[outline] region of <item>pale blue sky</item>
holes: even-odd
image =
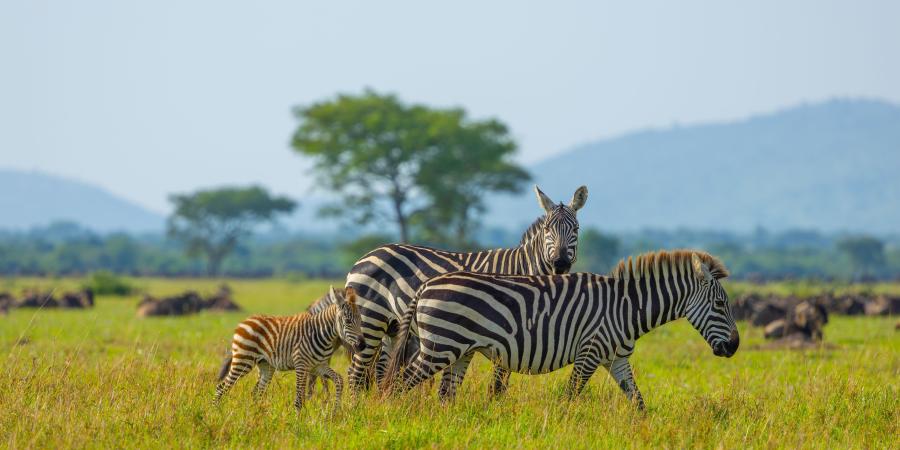
[[[521,161],[533,162],[583,142],[648,127],[732,119],[835,96],[865,96],[900,102],[900,1],[752,1],[545,2],[534,7],[524,2],[344,2],[153,1],[149,2],[0,0],[0,167],[39,170],[95,183],[160,212],[168,211],[167,193],[226,183],[259,183],[301,199],[310,183],[305,161],[290,152],[286,143],[295,124],[289,108],[343,92],[357,92],[366,86],[400,94],[404,100],[466,107],[475,117],[496,116],[508,123],[521,145]]]

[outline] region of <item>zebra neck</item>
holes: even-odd
[[[531,275],[543,275],[554,274],[551,262],[545,260],[544,255],[542,239],[538,236],[534,236],[518,247],[514,251],[518,252],[519,259],[522,263],[521,273]]]
[[[327,308],[318,314],[311,316],[311,320],[310,320],[312,327],[319,331],[321,338],[333,340],[339,339],[338,320],[337,321],[338,311],[338,305],[329,305]]]
[[[487,250],[477,252],[457,254],[460,266],[467,270],[484,273],[498,273],[522,275],[537,275],[553,273],[551,264],[543,260],[539,239],[533,239],[517,247]]]
[[[654,329],[669,322],[685,317],[685,311],[687,300],[693,294],[694,288],[693,283],[673,276],[665,278],[634,278],[625,282],[622,297],[627,297],[631,306],[629,313],[630,320],[625,320],[628,329],[624,330],[629,337],[636,339]]]

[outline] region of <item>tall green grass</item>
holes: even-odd
[[[639,341],[632,362],[649,410],[638,413],[601,368],[580,398],[567,402],[562,395],[570,369],[544,376],[513,376],[507,397],[490,402],[486,395],[490,369],[486,360],[477,356],[455,403],[442,406],[432,392],[417,391],[386,402],[371,392],[353,403],[346,395],[338,412],[329,414],[329,396],[319,392],[299,415],[292,407],[294,380],[291,373],[278,373],[264,400],[253,402],[250,393],[256,373],[239,382],[218,408],[211,403],[218,366],[236,323],[249,313],[289,314],[300,310],[327,290],[327,282],[230,281],[236,300],[247,310],[243,313],[206,313],[188,317],[140,319],[134,316],[138,297],[100,297],[94,310],[15,310],[0,320],[0,445],[11,448],[103,447],[107,448],[160,447],[489,447],[731,447],[898,448],[900,425],[898,381],[900,377],[900,332],[894,331],[895,318],[837,317],[825,329],[826,346],[808,351],[769,350],[759,330],[741,323],[742,347],[732,359],[716,358],[702,339],[684,320],[662,327]],[[212,292],[218,281],[135,279],[133,285],[157,296],[189,289]],[[26,286],[76,288],[81,280],[0,280],[0,289],[16,290]],[[346,369],[347,361],[340,354],[332,360],[339,373]]]

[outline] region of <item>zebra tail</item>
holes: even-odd
[[[232,357],[231,349],[229,348],[227,351],[227,356],[224,358],[217,377],[217,381],[222,381],[227,375],[230,369]]]
[[[397,337],[394,341],[394,347],[382,383],[381,392],[388,395],[392,393],[396,379],[410,358],[406,348],[410,335],[411,329],[414,325],[415,316],[418,302],[422,291],[424,287],[424,284],[410,302],[406,311],[401,321]]]

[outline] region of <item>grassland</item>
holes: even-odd
[[[320,392],[300,415],[292,408],[293,374],[278,373],[264,401],[252,402],[250,393],[254,380],[242,380],[218,408],[211,404],[215,374],[234,325],[248,313],[213,313],[177,318],[136,319],[137,296],[125,298],[100,297],[94,310],[14,310],[0,321],[0,445],[11,448],[110,447],[117,448],[156,447],[441,447],[607,448],[612,447],[761,447],[900,448],[900,332],[894,331],[895,318],[836,317],[826,328],[826,345],[811,351],[767,350],[760,331],[741,323],[742,347],[732,359],[715,358],[701,337],[684,320],[664,327],[641,339],[632,361],[649,410],[635,412],[607,374],[598,372],[583,395],[573,402],[562,399],[568,370],[542,376],[513,376],[508,397],[490,402],[485,395],[490,367],[478,356],[455,403],[444,406],[432,395],[415,392],[386,403],[371,393],[352,403],[346,395],[338,413],[328,415],[325,395]],[[231,281],[237,301],[249,312],[285,314],[300,310],[326,290],[328,282]],[[175,293],[189,288],[213,292],[215,281],[139,279],[135,282],[153,294]],[[17,291],[26,286],[73,288],[78,280],[0,280],[0,290]],[[346,368],[346,359],[337,356],[333,362],[340,373]],[[899,290],[898,285],[881,285],[876,290]],[[793,286],[773,287],[791,292]]]

